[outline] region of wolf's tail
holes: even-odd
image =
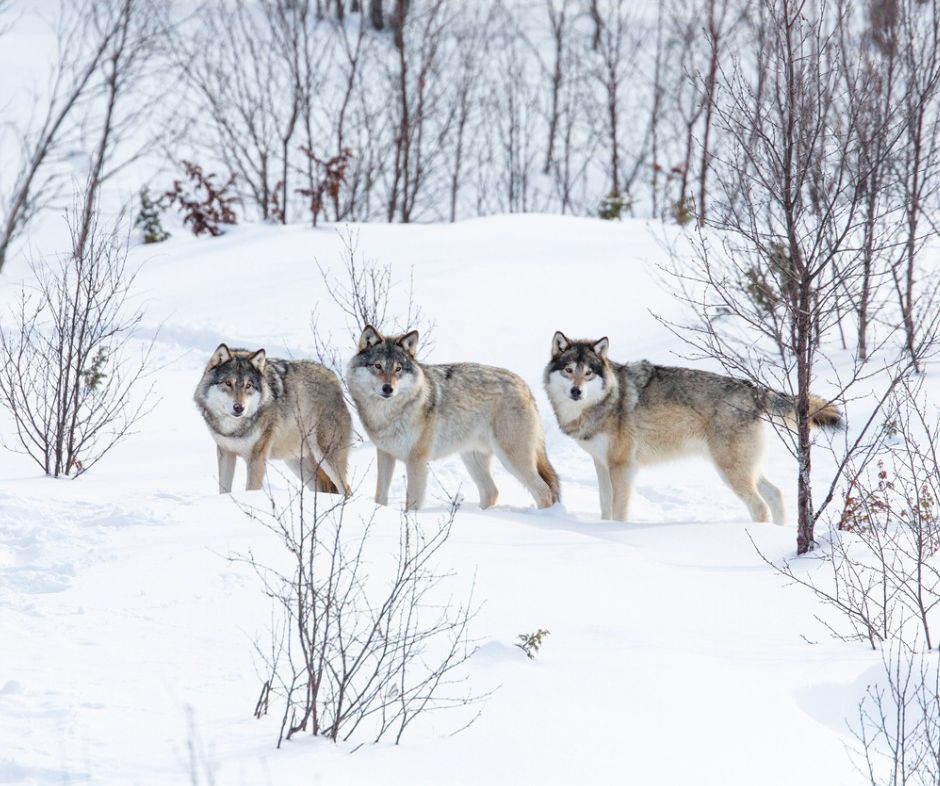
[[[316,480],[318,492],[323,492],[333,494],[339,493],[337,487],[321,467],[318,467]]]
[[[561,498],[560,482],[557,473],[547,457],[547,454],[543,445],[540,449],[537,456],[537,472],[542,479],[548,486],[551,492],[553,504],[559,502]]]
[[[845,424],[842,413],[833,403],[819,397],[810,395],[810,422],[812,426],[823,429],[836,430],[843,428]],[[796,404],[792,395],[770,391],[766,399],[767,413],[791,430],[796,430]]]

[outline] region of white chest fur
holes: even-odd
[[[235,437],[224,436],[216,433],[213,437],[219,447],[228,452],[233,453],[244,458],[249,457],[256,440],[253,436]]]
[[[600,433],[588,439],[579,439],[578,443],[589,455],[605,464],[608,462],[609,439],[606,434]]]

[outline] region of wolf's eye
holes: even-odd
[[[383,367],[382,364],[377,362],[377,363],[374,364],[374,368],[375,368],[378,370],[382,370]]]
[[[224,383],[227,388],[231,388],[233,387],[233,383],[232,380],[225,380],[225,382]]]
[[[251,390],[253,386],[251,382],[249,381],[244,384],[245,390]]]
[[[395,366],[395,373],[398,373],[402,371],[402,367],[400,364]]]
[[[565,373],[569,374],[569,375],[573,373],[573,367],[569,366],[565,368]]]
[[[592,374],[594,373],[592,370],[588,369],[587,371],[586,369],[585,376],[587,378],[589,378],[594,375]]]

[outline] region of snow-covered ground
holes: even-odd
[[[268,534],[216,490],[215,450],[190,398],[208,355],[220,341],[300,358],[312,351],[311,311],[318,306],[319,328],[352,353],[346,325],[326,295],[317,264],[340,271],[343,228],[243,226],[218,239],[177,238],[133,251],[149,331],[161,326],[152,364],[156,405],[132,436],[84,477],[74,481],[45,480],[24,457],[0,451],[0,784],[182,784],[194,782],[190,762],[194,747],[198,783],[231,784],[742,784],[851,784],[859,781],[845,750],[853,742],[844,725],[879,666],[876,653],[831,640],[813,616],[822,611],[811,597],[784,584],[756,553],[749,536],[770,559],[793,554],[795,529],[749,523],[744,507],[705,462],[691,460],[640,473],[628,524],[600,522],[593,462],[557,429],[540,385],[554,330],[573,336],[610,336],[612,358],[677,363],[683,346],[649,314],[679,312],[655,273],[664,251],[648,225],[533,215],[481,219],[450,225],[353,226],[363,256],[393,264],[399,308],[413,268],[417,301],[435,324],[430,362],[470,360],[511,368],[535,389],[552,459],[562,478],[564,506],[538,513],[525,490],[500,467],[495,470],[502,497],[495,510],[478,511],[475,490],[458,459],[434,466],[429,520],[441,516],[441,496],[460,488],[467,498],[441,559],[460,591],[474,581],[483,606],[472,627],[482,646],[468,663],[472,687],[493,692],[475,725],[451,737],[458,720],[441,715],[402,742],[357,751],[302,737],[275,751],[278,719],[251,717],[260,682],[251,647],[269,621],[270,607],[251,571],[227,560],[228,555],[275,548]],[[351,467],[360,484],[351,512],[372,514],[373,452],[367,443],[354,452]],[[771,435],[766,474],[783,488],[793,510],[794,463]],[[390,509],[381,511],[373,537],[394,546],[404,489],[400,463]],[[536,661],[513,646],[516,635],[539,628],[551,630]],[[26,267],[18,261],[0,285],[0,308],[9,302]],[[261,504],[263,493],[239,491],[236,500]],[[286,481],[275,471],[268,476],[276,488]]]

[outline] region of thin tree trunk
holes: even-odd
[[[707,176],[710,163],[710,136],[714,106],[714,94],[718,69],[719,53],[719,43],[721,32],[715,20],[715,0],[709,0],[708,9],[708,34],[711,48],[708,73],[706,79],[704,100],[704,127],[702,135],[702,151],[699,178],[699,198],[697,209],[699,226],[704,226],[706,215],[706,194]]]
[[[542,174],[548,174],[555,155],[555,143],[559,119],[559,96],[562,85],[563,73],[562,69],[566,15],[566,0],[562,0],[561,10],[556,17],[552,4],[552,0],[548,0],[549,15],[554,41],[555,55],[551,86],[551,101],[546,156]]]
[[[384,20],[382,0],[370,0],[369,5],[369,19],[374,30],[382,30],[384,27]]]

